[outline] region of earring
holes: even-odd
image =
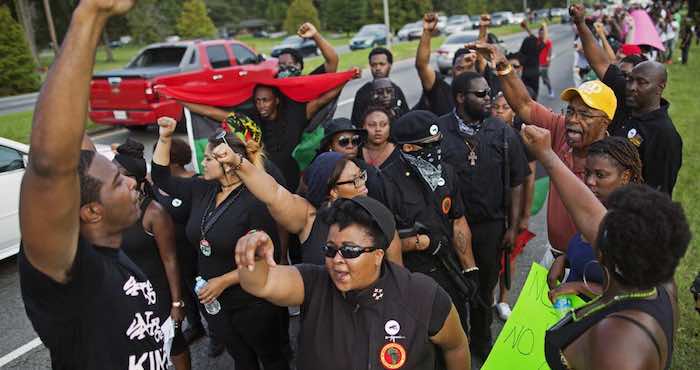
[[[596,263],[600,265],[603,270],[607,273],[607,268],[601,264],[600,263],[599,261],[594,259],[590,261],[585,264],[584,269],[582,275],[584,286],[591,292],[593,292],[586,278],[586,272],[588,268],[591,263]],[[604,290],[603,292],[605,292],[609,286],[609,280],[607,280],[607,286]]]

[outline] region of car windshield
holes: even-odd
[[[459,24],[465,22],[467,19],[467,17],[459,16],[455,16],[448,18],[448,24]]]
[[[478,22],[480,20],[480,16],[470,16],[470,18],[469,16],[470,20],[474,22]]]
[[[402,30],[406,30],[413,29],[417,28],[417,23],[409,23],[402,27]]]
[[[286,38],[282,41],[282,45],[295,45],[300,43],[302,39],[298,36],[294,35],[295,36],[290,36]]]
[[[459,34],[451,36],[444,42],[447,44],[464,44],[476,41],[478,37],[478,34]]]
[[[383,27],[378,27],[374,26],[376,27],[363,27],[357,34],[357,36],[363,36],[365,37],[378,35],[376,36],[381,36],[385,33]]]
[[[162,47],[150,48],[143,51],[127,68],[161,67],[175,67],[179,66],[188,47],[180,46],[177,47]]]

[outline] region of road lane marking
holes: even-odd
[[[347,99],[342,101],[338,103],[338,106],[342,106],[353,102],[354,101],[354,97],[353,99]]]
[[[4,366],[28,352],[41,345],[42,342],[38,337],[25,344],[0,358],[0,367]]]

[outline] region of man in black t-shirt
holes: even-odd
[[[370,69],[373,79],[385,78],[389,78],[393,61],[393,54],[388,49],[381,47],[376,47],[369,54],[369,59]],[[356,93],[354,100],[351,118],[351,120],[355,126],[362,127],[361,121],[366,108],[370,106],[372,87],[372,81],[364,84]],[[392,110],[396,109],[404,112],[408,110],[408,105],[403,92],[398,85],[392,83],[395,93],[396,98]]]
[[[578,30],[586,56],[591,66],[600,79],[613,90],[618,102],[613,121],[610,127],[611,134],[627,138],[638,149],[643,167],[643,177],[646,184],[671,196],[682,164],[682,141],[668,113],[670,103],[661,97],[668,81],[666,67],[656,62],[648,61],[637,64],[627,76],[611,61],[597,43],[592,33],[585,23],[585,10],[583,6],[573,5],[570,10],[573,21]]]
[[[133,1],[110,1],[84,0],[79,3],[57,59],[39,96],[31,138],[30,158],[23,180],[20,199],[20,225],[22,233],[22,245],[18,258],[21,291],[27,314],[39,336],[50,352],[53,369],[166,369],[167,356],[163,347],[170,321],[164,325],[156,315],[156,295],[151,284],[143,273],[120,249],[122,231],[139,219],[138,193],[135,180],[121,175],[116,166],[104,157],[94,152],[94,146],[83,136],[93,63],[93,57],[108,17],[125,13],[133,5]]]
[[[446,114],[452,111],[454,107],[454,103],[452,98],[451,87],[438,72],[433,69],[430,63],[431,41],[432,36],[437,28],[438,19],[437,14],[431,13],[424,15],[423,22],[423,30],[417,50],[415,64],[421,83],[423,90],[423,96],[421,100],[426,106],[420,106],[420,109],[428,110],[439,116]],[[452,63],[452,76],[454,78],[467,71],[475,71],[476,53],[471,53],[467,48],[460,48],[455,52]]]

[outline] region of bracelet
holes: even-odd
[[[475,271],[479,271],[479,268],[475,266],[476,267],[472,267],[464,269],[460,272],[463,274]]]
[[[240,170],[240,169],[242,165],[243,159],[244,159],[242,154],[241,153],[237,153],[239,157],[239,162],[236,166],[232,168],[232,171],[236,172],[236,171]]]
[[[500,76],[504,76],[512,72],[513,70],[512,66],[509,63],[506,68],[503,70],[496,70],[496,75]]]
[[[184,308],[185,306],[185,305],[184,301],[180,300],[181,301],[176,301],[172,302],[172,307],[177,308]]]

